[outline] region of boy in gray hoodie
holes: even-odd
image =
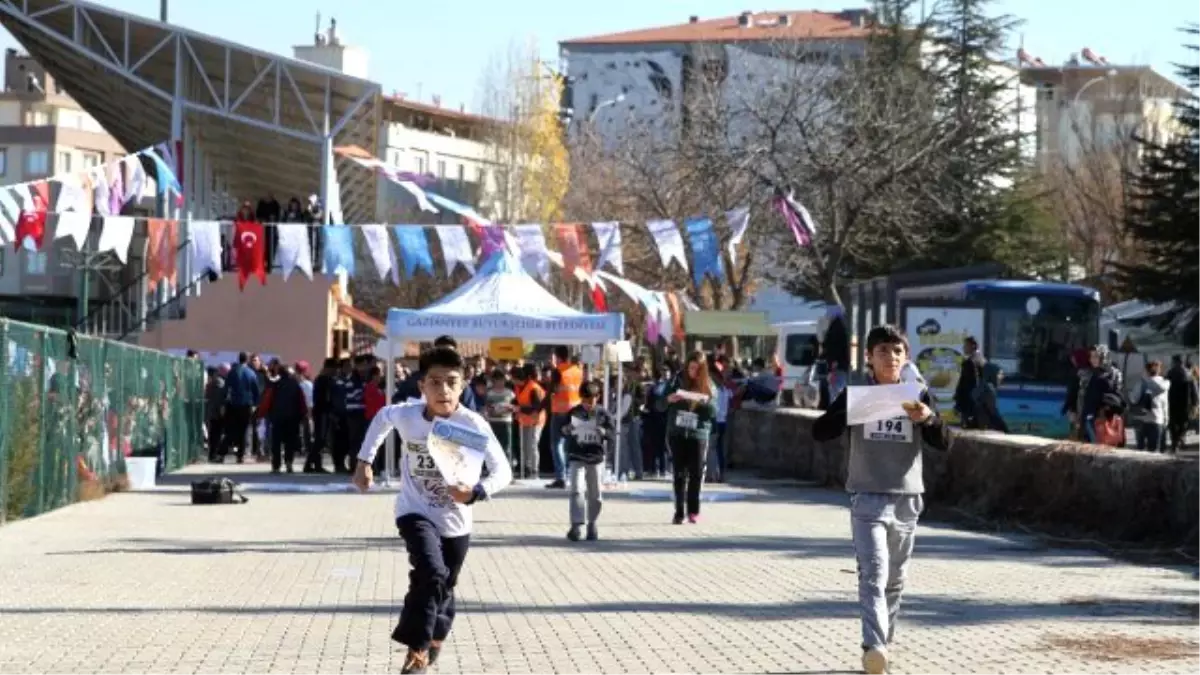
[[[948,430],[937,414],[930,393],[922,387],[919,400],[904,405],[904,413],[891,420],[847,426],[847,391],[840,393],[827,410],[814,424],[812,435],[816,441],[830,441],[848,433],[849,462],[846,489],[850,493],[852,537],[857,561],[862,632],[863,668],[866,673],[883,673],[888,670],[888,647],[892,641],[907,569],[913,550],[917,522],[923,507],[922,445],[945,451],[949,445]],[[870,384],[899,384],[910,346],[902,332],[892,325],[872,327],[866,339],[866,358],[874,375]]]

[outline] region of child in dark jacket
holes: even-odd
[[[601,473],[605,464],[605,450],[608,438],[613,432],[614,426],[611,418],[606,411],[596,405],[600,387],[595,382],[585,382],[580,388],[580,403],[568,412],[568,423],[563,427],[568,463],[568,487],[571,525],[567,537],[572,541],[579,541],[586,516],[586,537],[590,542],[598,539],[596,522],[602,506],[601,483]]]

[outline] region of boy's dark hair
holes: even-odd
[[[538,367],[532,363],[526,363],[520,370],[524,380],[536,380],[539,374]]]
[[[323,363],[323,368],[328,369],[333,369],[338,367],[338,359],[330,357],[332,358],[326,358]]]
[[[434,340],[433,346],[436,348],[439,347],[448,347],[457,351],[458,345],[455,339],[447,335],[443,335]]]
[[[456,349],[446,346],[438,346],[423,352],[419,361],[419,370],[426,373],[431,367],[439,367],[451,370],[457,370],[461,372],[464,370],[464,361],[462,356]]]
[[[470,384],[472,388],[478,387],[482,387],[486,388],[488,385],[488,379],[483,375],[477,375],[471,379]]]
[[[490,378],[493,382],[498,381],[504,381],[508,378],[504,370],[498,367],[492,370],[490,374]]]
[[[873,352],[876,346],[883,344],[899,344],[903,346],[906,353],[909,351],[909,344],[905,335],[898,327],[890,324],[884,324],[873,327],[868,333],[866,340],[866,349],[867,353]]]
[[[245,364],[249,361],[249,356],[247,352],[243,351],[238,353],[238,364]]]
[[[581,398],[592,399],[597,398],[599,394],[599,387],[595,382],[587,381],[582,383],[580,387],[579,394]]]
[[[561,361],[560,362],[568,360],[570,355],[569,348],[563,345],[559,345],[554,347],[554,354],[557,360]]]

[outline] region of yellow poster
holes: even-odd
[[[489,342],[489,357],[494,360],[498,360],[515,361],[523,358],[525,352],[522,339],[518,338],[492,338]]]

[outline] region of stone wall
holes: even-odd
[[[1191,459],[1032,437],[967,431],[957,433],[948,452],[925,449],[924,470],[927,495],[933,504],[955,507],[980,517],[1090,534],[1112,541],[1183,545],[1194,555],[1200,518],[1200,464]],[[742,409],[733,413],[730,425],[729,460],[735,468],[759,471],[770,476],[803,479],[839,489],[845,483],[846,449],[842,440],[817,444],[810,431],[818,412],[792,409]]]

